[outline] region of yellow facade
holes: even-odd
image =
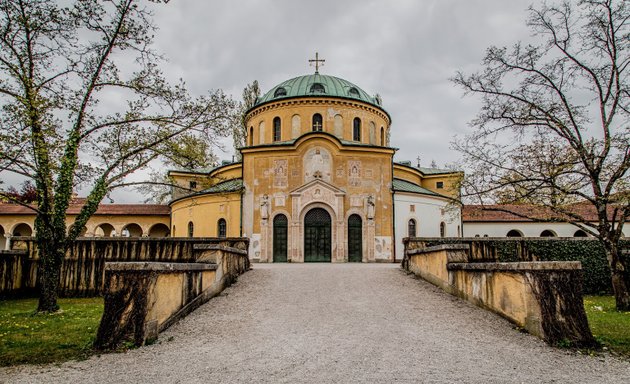
[[[189,197],[171,203],[171,211],[172,221],[171,231],[174,237],[190,237],[192,231],[192,237],[219,237],[219,221],[225,220],[225,235],[222,237],[237,237],[241,235],[240,230],[241,221],[240,217],[241,213],[241,198],[240,193],[225,193],[221,194],[208,194]]]

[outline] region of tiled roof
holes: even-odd
[[[435,196],[443,196],[430,190],[422,187],[418,185],[405,180],[394,178],[392,182],[392,187],[394,191],[415,193],[428,195]]]
[[[96,215],[170,215],[170,209],[167,205],[155,204],[100,204],[95,214]],[[34,211],[28,208],[18,204],[0,203],[0,215],[13,215],[17,214],[22,215],[34,214]],[[79,213],[83,204],[74,202],[70,206],[67,211],[67,214],[71,215],[75,215]]]
[[[231,179],[214,185],[210,187],[195,194],[221,193],[234,192],[241,190],[243,187],[243,183],[242,179],[238,178],[239,179]]]
[[[541,220],[548,220],[563,221],[562,215],[554,213],[548,208],[524,204],[522,205],[464,205],[462,212],[462,220],[465,222],[530,222],[534,220],[518,216],[525,216],[534,217]],[[597,213],[595,209],[591,204],[581,204],[574,204],[570,207],[572,212],[582,217],[587,221],[598,221]],[[609,206],[609,216],[612,217],[612,213],[614,208]]]

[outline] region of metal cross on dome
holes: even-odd
[[[315,63],[315,65],[316,69],[315,74],[318,74],[319,67],[324,65],[325,59],[319,59],[318,52],[316,52],[315,59],[309,59],[309,62],[312,67],[313,64],[311,63]]]

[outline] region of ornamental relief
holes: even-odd
[[[362,172],[361,165],[361,161],[355,160],[348,160],[348,181],[350,186],[361,186],[361,176]]]
[[[274,160],[272,174],[273,172],[273,186],[282,188],[287,187],[288,183],[288,159],[282,159],[280,160]]]
[[[327,182],[331,182],[332,157],[326,149],[320,147],[316,147],[307,151],[303,159],[304,183],[317,179],[323,180]]]

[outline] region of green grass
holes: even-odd
[[[595,338],[605,347],[622,355],[630,357],[630,312],[617,312],[615,306],[615,301],[613,296],[585,296],[584,301],[584,305],[591,330]]]
[[[61,308],[60,312],[53,314],[36,314],[37,299],[28,299],[6,300],[0,301],[0,365],[5,366],[19,364],[34,364],[56,362],[85,358],[91,354],[93,343],[103,311],[103,298],[82,298],[80,299],[62,299],[58,301]]]

